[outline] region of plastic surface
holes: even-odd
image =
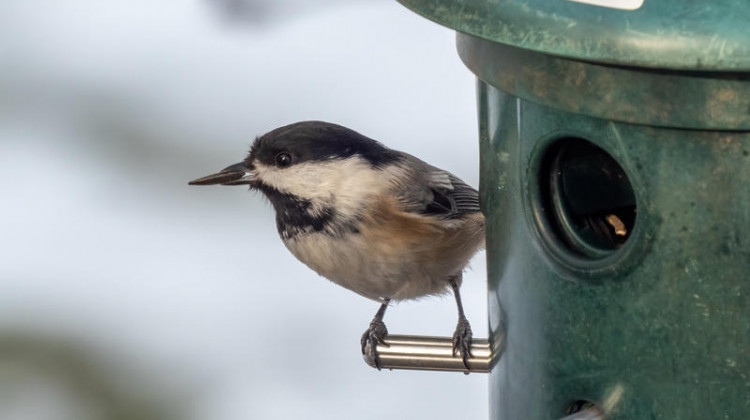
[[[514,97],[480,81],[481,196],[488,223],[487,248],[491,337],[503,338],[504,351],[490,375],[491,420],[543,420],[563,418],[570,403],[581,400],[601,406],[607,420],[656,419],[750,419],[750,281],[750,242],[746,234],[750,229],[750,133],[669,129],[623,123],[557,110]],[[544,226],[552,216],[534,209],[540,155],[565,137],[585,138],[611,155],[628,175],[639,208],[635,228],[625,245],[600,261],[581,255]]]
[[[488,300],[491,347],[502,353],[490,373],[490,418],[494,420],[544,420],[564,418],[576,406],[593,404],[607,420],[656,419],[750,419],[750,188],[750,2],[735,0],[398,0],[421,15],[457,30],[460,59],[477,75],[481,156],[481,201],[487,220]],[[597,153],[575,151],[574,139],[585,139],[606,154],[596,165]],[[632,10],[589,4],[630,5]],[[560,150],[560,161],[547,158],[553,150]]]
[[[683,72],[608,66],[563,58],[507,46],[460,33],[457,40],[459,55],[466,65],[481,79],[505,91],[525,99],[567,111],[620,121],[649,125],[699,129],[750,130],[750,73],[702,72]]]
[[[398,0],[404,5],[427,18],[464,33],[512,46],[555,55],[605,63],[668,69],[750,71],[750,2],[739,0],[647,0],[642,1],[622,0],[599,0],[600,4],[641,5],[634,11],[592,4],[590,0],[443,0]]]

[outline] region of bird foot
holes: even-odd
[[[460,317],[452,340],[452,352],[455,357],[460,354],[465,368],[469,371],[468,359],[471,355],[472,331],[469,322],[465,317]]]
[[[376,348],[378,344],[388,347],[388,344],[385,343],[384,339],[388,334],[387,328],[382,320],[376,318],[371,321],[369,328],[363,333],[361,340],[361,345],[362,353],[367,363],[375,367],[379,370],[381,369],[380,361],[377,352]]]

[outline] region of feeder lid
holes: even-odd
[[[429,19],[458,31],[512,46],[575,59],[631,66],[702,71],[750,71],[750,2],[743,0],[397,0],[402,4]]]

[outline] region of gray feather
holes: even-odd
[[[410,155],[405,155],[405,161],[400,166],[409,173],[411,182],[405,183],[399,186],[398,194],[405,210],[421,214],[430,215],[448,219],[461,217],[466,214],[472,214],[480,211],[479,194],[476,190],[451,173],[432,166]]]

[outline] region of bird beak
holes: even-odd
[[[247,168],[244,162],[240,162],[223,169],[220,172],[197,179],[189,182],[188,185],[213,185],[217,184],[226,185],[236,185],[251,184],[253,176],[251,170]]]

